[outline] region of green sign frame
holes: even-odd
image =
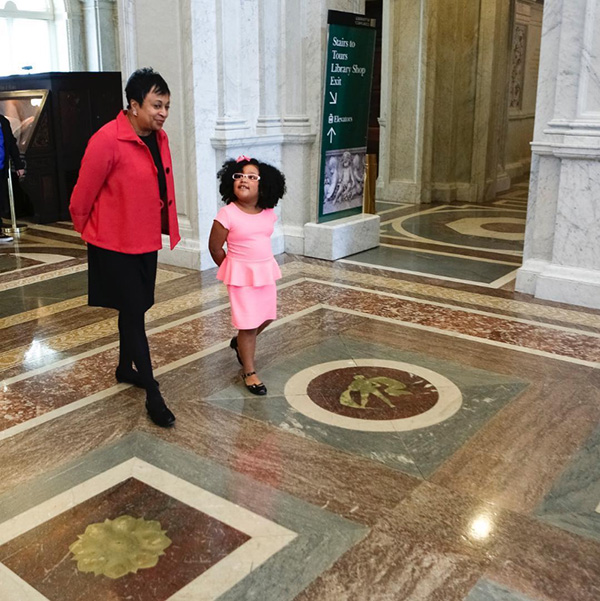
[[[376,35],[376,20],[358,14],[329,10],[328,15],[328,35],[322,123],[318,222],[321,223],[361,213],[363,209],[363,200],[368,126]]]

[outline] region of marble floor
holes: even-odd
[[[114,381],[118,348],[116,312],[86,306],[86,250],[67,222],[31,227],[16,244],[0,246],[0,601],[209,601],[425,601],[598,601],[600,594],[600,312],[535,300],[512,291],[521,251],[526,189],[522,184],[489,205],[382,206],[382,248],[334,263],[280,255],[279,319],[258,338],[258,369],[269,390],[267,397],[252,397],[242,385],[235,356],[228,344],[232,334],[226,292],[212,270],[201,273],[160,265],[155,306],[147,313],[147,328],[160,388],[178,418],[174,429],[155,428],[143,411],[144,391]]]
[[[365,264],[376,265],[387,270],[417,275],[434,275],[437,279],[448,282],[477,283],[484,287],[513,289],[516,271],[521,264],[525,225],[527,194],[527,183],[523,183],[500,195],[492,202],[482,205],[463,203],[444,204],[438,203],[417,207],[413,205],[384,202],[377,202],[377,211],[381,218],[380,247],[343,259],[346,264]]]

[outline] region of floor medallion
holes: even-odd
[[[457,386],[442,374],[418,365],[380,359],[354,359],[354,366],[348,366],[346,361],[333,361],[309,367],[292,376],[285,386],[285,395],[290,405],[303,414],[320,422],[353,430],[376,432],[388,432],[414,430],[440,423],[458,411],[462,403],[462,395]]]

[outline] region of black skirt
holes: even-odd
[[[139,254],[126,254],[101,248],[88,243],[88,305],[97,306],[132,312],[147,311],[154,303],[154,296],[157,268],[157,259],[158,251]]]

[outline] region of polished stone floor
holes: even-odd
[[[0,246],[0,601],[238,600],[283,601],[598,601],[600,593],[600,312],[534,300],[513,291],[523,240],[526,185],[521,184],[484,207],[464,204],[416,206],[381,204],[382,247],[333,263],[294,256],[279,256],[284,277],[279,284],[279,319],[258,339],[258,369],[270,392],[264,399],[250,395],[241,384],[238,365],[228,343],[232,334],[226,292],[213,270],[201,273],[160,265],[155,306],[147,313],[147,328],[160,388],[179,419],[172,430],[155,428],[143,411],[143,391],[115,382],[114,370],[118,349],[116,312],[86,306],[86,250],[67,223],[31,227],[16,244]]]

